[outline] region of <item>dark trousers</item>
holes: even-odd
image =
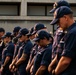
[[[0,74],[3,75],[13,75],[13,73],[8,70],[2,70],[4,71]]]
[[[25,68],[21,68],[23,69],[19,69],[19,75],[27,75]]]
[[[18,71],[17,71],[12,74],[14,75],[20,75]]]

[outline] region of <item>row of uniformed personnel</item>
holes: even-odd
[[[53,37],[51,35],[48,31],[46,26],[45,25],[41,23],[37,23],[35,26],[30,29],[30,32],[27,28],[15,27],[12,34],[9,32],[5,33],[5,30],[2,28],[0,28],[0,53],[1,59],[0,57],[1,64],[0,62],[1,66],[0,70],[1,74],[2,75],[35,75],[76,75],[76,59],[75,61],[76,53],[76,45],[75,47],[76,41],[76,24],[73,18],[73,13],[70,7],[69,3],[63,0],[57,2],[56,3],[55,1],[53,10],[50,11],[50,13],[54,13],[54,18],[52,22],[51,21],[51,25],[55,25],[56,24],[58,25],[58,29],[57,29],[55,34],[54,36],[54,40],[53,42]]]
[[[40,72],[42,68],[45,68],[46,69],[50,63],[51,61],[51,55],[53,39],[50,33],[48,33],[47,28],[44,24],[39,23],[37,24],[32,28],[31,29],[29,33],[29,30],[25,28],[15,27],[13,31],[13,34],[12,34],[9,32],[5,33],[1,40],[3,41],[5,46],[4,47],[2,51],[1,70],[0,68],[1,75],[11,75],[15,74],[18,75],[16,74],[23,75],[29,75],[27,74],[35,75],[35,74],[40,66],[40,69],[41,67]],[[34,42],[34,44],[31,44],[33,43],[29,40],[33,40]],[[45,74],[48,74],[48,71],[46,70]],[[12,41],[13,39],[13,43]]]

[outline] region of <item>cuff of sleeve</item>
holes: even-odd
[[[49,63],[44,61],[40,63],[42,64],[40,65],[44,65],[48,67]]]
[[[74,58],[75,56],[75,52],[70,51],[66,50],[64,52],[63,50],[62,56],[71,57],[69,58]]]
[[[11,54],[6,54],[6,56],[14,56]]]

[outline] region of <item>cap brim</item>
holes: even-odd
[[[3,39],[7,36],[2,36],[1,38]]]
[[[13,38],[15,34],[13,33],[11,35]]]
[[[19,34],[18,33],[17,38],[19,38],[23,35]]]
[[[53,8],[53,9],[48,12],[50,13],[54,13],[55,12],[55,8]]]
[[[31,33],[29,33],[25,35],[30,36],[31,36]]]
[[[34,38],[33,41],[36,42],[40,40],[40,38]]]
[[[30,34],[32,35],[36,34],[37,31],[34,31]]]
[[[50,24],[51,25],[55,25],[57,23],[58,19],[53,19]]]

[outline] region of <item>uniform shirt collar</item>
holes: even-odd
[[[11,41],[10,41],[9,44],[13,42]]]
[[[69,31],[74,27],[76,26],[76,23],[74,23],[66,30]]]
[[[51,44],[52,43],[50,43],[46,45],[45,48],[49,47]]]
[[[26,43],[31,40],[28,39],[29,40],[25,41],[23,42]]]
[[[11,43],[13,42],[11,41],[5,45],[6,47]]]

